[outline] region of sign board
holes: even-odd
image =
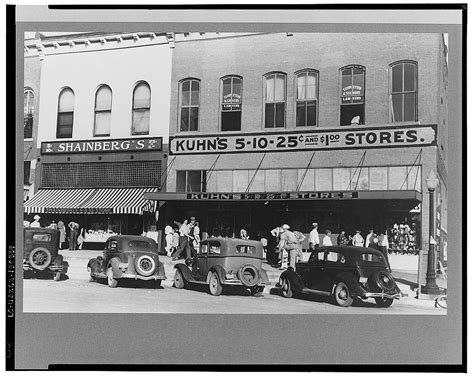
[[[342,127],[335,129],[322,129],[314,131],[287,132],[249,133],[225,133],[209,135],[201,134],[170,137],[170,155],[201,154],[246,153],[292,151],[304,151],[350,149],[366,149],[436,145],[436,125],[414,125],[409,126],[379,127],[375,128],[367,127]]]
[[[154,151],[162,151],[162,137],[156,137],[154,138],[139,138],[121,139],[79,140],[57,141],[49,141],[41,143],[41,154],[45,155],[52,154],[92,153],[125,152]]]

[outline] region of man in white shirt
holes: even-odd
[[[364,245],[364,240],[360,233],[360,230],[357,230],[355,235],[353,236],[352,241],[353,246],[363,247]]]
[[[314,222],[313,224],[312,222],[313,229],[310,233],[309,238],[309,242],[310,250],[312,251],[316,250],[319,246],[320,242],[318,230],[318,223]]]

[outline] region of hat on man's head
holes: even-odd
[[[191,217],[190,218],[191,222],[192,220],[196,220],[197,219],[193,216]]]
[[[39,215],[35,215],[34,218],[35,220],[39,220],[40,218],[40,216]]]
[[[361,233],[361,231],[360,230],[356,230],[356,233]]]
[[[312,225],[313,226],[318,226],[318,223],[317,222],[313,222]]]
[[[281,228],[287,230],[285,229],[290,229],[290,226],[287,224],[283,224],[281,227]]]

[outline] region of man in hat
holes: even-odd
[[[360,230],[357,230],[355,235],[353,236],[352,241],[353,246],[363,247],[364,243],[364,239],[361,235],[360,232],[361,234]]]
[[[295,266],[297,257],[302,259],[302,247],[301,242],[299,242],[295,234],[290,231],[290,226],[287,224],[283,224],[281,227],[283,232],[280,237],[280,241],[279,248],[281,251],[286,250],[289,254],[290,262],[289,267],[295,269]],[[281,268],[284,268],[283,263]]]
[[[34,216],[34,220],[30,225],[31,227],[40,228],[41,226],[39,222],[40,218],[39,214]]]
[[[319,246],[320,242],[318,230],[318,223],[316,222],[314,222],[312,223],[313,229],[310,233],[309,238],[309,243],[310,251],[312,251],[316,250]]]
[[[79,232],[79,224],[73,221],[69,222],[68,226],[70,230],[69,245],[69,250],[77,250],[78,247],[77,240]]]

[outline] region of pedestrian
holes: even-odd
[[[377,234],[376,233],[375,234],[373,229],[371,229],[369,233],[366,237],[365,247],[378,249],[377,248],[378,242]]]
[[[30,222],[26,220],[25,219],[23,223],[24,227],[30,227]]]
[[[341,246],[345,246],[349,245],[350,240],[349,239],[346,235],[346,232],[343,230],[341,230],[339,235],[337,239],[337,244]]]
[[[59,231],[59,249],[62,250],[64,243],[66,239],[66,231],[64,222],[61,220],[59,220],[57,224],[57,228]]]
[[[309,245],[310,251],[313,251],[319,248],[320,242],[318,230],[318,223],[316,222],[314,222],[312,223],[313,229],[310,233],[309,238]]]
[[[391,272],[391,267],[389,261],[388,254],[388,250],[389,244],[388,239],[387,232],[383,233],[380,233],[378,237],[378,248],[382,253],[384,256],[386,260],[387,265],[389,269],[389,272]]]
[[[364,246],[364,239],[361,235],[360,232],[361,234],[360,230],[356,230],[356,234],[353,236],[352,240],[352,244],[353,246],[362,247]]]
[[[41,226],[39,222],[40,218],[39,214],[34,216],[34,220],[30,225],[30,226],[36,228],[40,228]]]
[[[168,256],[170,256],[171,252],[173,237],[173,230],[172,226],[168,223],[165,228],[164,233],[165,231],[165,250]]]
[[[179,244],[178,249],[174,252],[172,256],[174,261],[180,258],[184,250],[186,253],[186,258],[190,258],[191,256],[191,251],[189,243],[189,234],[190,230],[189,223],[187,219],[185,219],[181,225],[179,229]]]
[[[77,244],[77,239],[79,232],[79,224],[73,221],[72,221],[68,223],[68,226],[70,230],[69,243],[69,250],[77,250],[78,245]]]
[[[51,229],[57,230],[58,228],[57,224],[56,224],[55,220],[52,220],[51,224],[49,226],[50,230]]]
[[[200,236],[200,230],[199,223],[200,222],[196,221],[194,226],[193,233],[193,238],[192,245],[193,243],[193,248],[196,253],[199,252],[201,239]]]
[[[82,228],[83,229],[79,229],[79,231],[77,239],[78,250],[82,250],[84,241],[84,234],[83,236],[84,229]]]
[[[179,229],[175,227],[174,229],[173,227],[172,239],[172,243],[170,253],[170,258],[175,251],[176,251],[179,246]]]
[[[241,229],[240,232],[240,239],[243,239],[248,240],[249,238],[249,237],[246,230],[245,229]]]
[[[327,230],[326,228],[325,235],[323,238],[323,243],[322,241],[323,246],[333,246],[333,244],[331,238],[331,232],[328,228]]]
[[[296,265],[296,258],[302,258],[302,247],[301,243],[293,232],[290,231],[290,226],[287,224],[283,224],[281,227],[283,231],[280,237],[279,249],[282,251],[285,250],[288,252],[290,261],[289,262],[289,267],[295,269]],[[282,263],[282,268],[286,267]]]
[[[274,237],[270,238],[271,240],[267,253],[269,261],[269,263],[273,266],[278,267],[276,266],[281,267],[281,256],[282,258],[281,252],[278,246],[280,242],[280,236],[284,230],[280,227],[276,227],[270,231],[270,234]]]

